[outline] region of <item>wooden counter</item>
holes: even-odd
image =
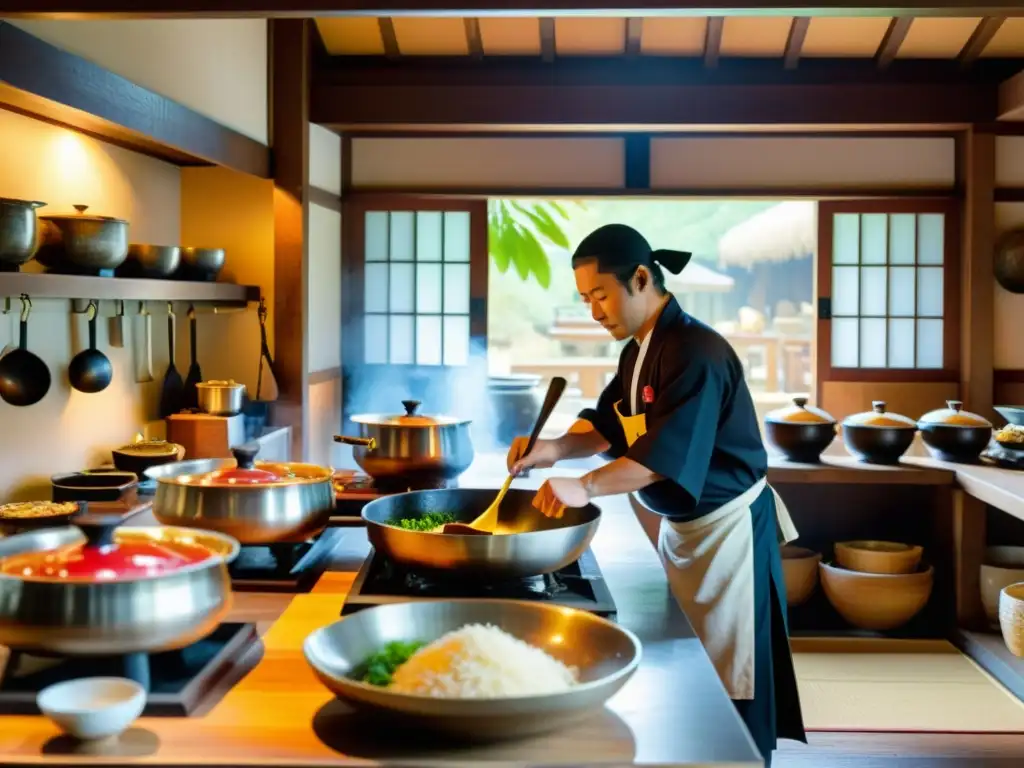
[[[384,764],[437,762],[447,766],[462,763],[631,765],[636,762],[746,766],[763,764],[691,628],[671,596],[655,552],[643,534],[624,496],[600,501],[605,516],[593,547],[618,607],[618,621],[636,632],[644,644],[643,661],[633,679],[594,717],[563,732],[503,745],[456,749],[439,744],[415,743],[404,734],[365,727],[316,680],[302,657],[301,642],[313,630],[338,619],[342,601],[368,548],[364,529],[350,529],[334,551],[334,571],[324,575],[309,595],[238,594],[232,620],[258,621],[266,630],[262,659],[207,713],[189,718],[142,718],[118,741],[87,753],[42,717],[0,716],[0,751],[4,764],[47,763],[51,764],[244,765],[313,766],[350,762]],[[516,483],[537,486],[543,474]]]

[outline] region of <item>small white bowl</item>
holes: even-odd
[[[67,733],[81,740],[97,740],[119,735],[142,713],[146,702],[146,693],[142,686],[132,680],[116,677],[93,677],[73,680],[49,686],[37,694],[37,703],[41,712]]]

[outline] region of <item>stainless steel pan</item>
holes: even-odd
[[[574,562],[586,551],[598,528],[602,512],[594,505],[567,510],[561,519],[548,518],[532,507],[534,491],[511,489],[500,505],[498,526],[494,535],[453,535],[410,530],[397,527],[400,520],[418,518],[430,513],[450,512],[457,522],[470,523],[494,500],[496,490],[464,489],[447,489],[412,492],[381,497],[366,505],[362,512],[372,546],[395,563],[416,571],[457,573],[461,577],[475,576],[493,579],[510,579],[554,572]]]

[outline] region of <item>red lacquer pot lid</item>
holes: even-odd
[[[199,484],[204,486],[231,485],[249,485],[270,484],[280,482],[281,476],[268,470],[255,467],[254,461],[259,449],[259,444],[248,443],[231,449],[237,463],[236,467],[212,472],[202,477]]]
[[[164,575],[207,560],[213,555],[209,550],[199,545],[176,542],[165,542],[140,540],[119,542],[114,540],[114,530],[120,521],[86,517],[75,519],[75,524],[86,536],[88,540],[55,549],[18,554],[0,560],[0,571],[6,575],[23,577],[27,579],[78,582],[104,582],[144,578]]]

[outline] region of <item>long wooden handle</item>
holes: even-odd
[[[547,421],[557,405],[567,385],[566,379],[561,377],[552,377],[548,390],[531,434],[525,451],[523,455],[528,456],[533,449]]]

